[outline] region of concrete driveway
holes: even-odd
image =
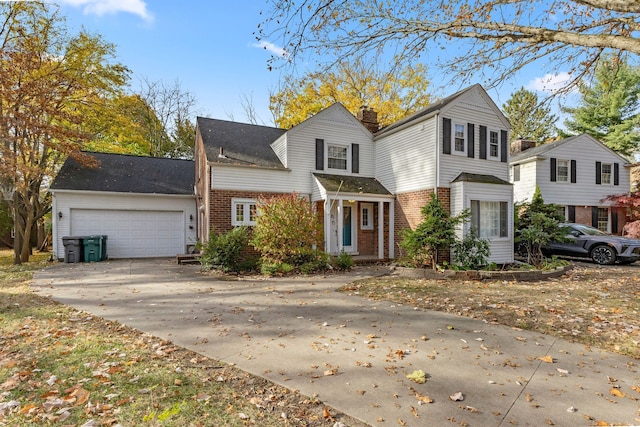
[[[473,426],[590,426],[600,422],[640,425],[639,404],[640,372],[636,360],[532,332],[488,324],[472,319],[369,300],[339,293],[335,289],[358,278],[385,273],[374,268],[359,267],[349,274],[275,279],[253,278],[225,280],[199,272],[199,266],[178,266],[174,260],[119,260],[85,264],[58,264],[35,274],[34,291],[101,317],[120,322],[263,377],[307,395],[317,395],[324,403],[374,426],[468,425]],[[427,381],[421,385],[405,377],[418,369],[426,373]],[[618,386],[626,397],[616,397],[609,391]],[[460,391],[465,400],[453,401],[449,397]]]

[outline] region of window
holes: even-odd
[[[252,226],[256,224],[257,210],[257,205],[254,200],[246,199],[232,199],[232,226],[240,226],[247,225]]]
[[[369,203],[361,203],[361,229],[366,230],[374,230],[373,204]]]
[[[503,237],[508,237],[508,202],[500,202],[471,200],[471,223],[480,237],[484,238]]]
[[[328,145],[328,168],[332,169],[347,170],[347,164],[348,148],[345,146],[332,145]]]
[[[490,131],[489,138],[489,156],[494,158],[498,158],[499,154],[499,141],[498,132],[496,131]]]
[[[455,124],[454,143],[454,150],[457,152],[465,152],[465,126],[461,124]]]
[[[557,166],[556,181],[559,182],[568,182],[569,176],[569,162],[568,160],[564,160],[558,159],[557,162]]]
[[[607,208],[598,208],[597,221],[597,227],[600,231],[607,232],[608,232],[609,228],[609,209]],[[603,166],[604,168],[604,163]]]
[[[519,164],[512,166],[513,181],[520,181],[520,166]]]
[[[601,168],[601,184],[604,185],[612,185],[612,164],[606,163],[602,163]]]

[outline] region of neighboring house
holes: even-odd
[[[554,142],[537,146],[531,141],[515,141],[512,146],[511,167],[511,181],[514,185],[514,197],[516,202],[529,202],[537,184],[545,203],[560,205],[567,221],[591,225],[603,231],[620,234],[626,220],[623,208],[612,208],[609,203],[602,201],[609,195],[628,193],[630,189],[630,165],[627,160],[594,138],[586,134],[582,134]]]
[[[335,104],[289,130],[203,118],[197,118],[195,161],[196,165],[196,199],[198,206],[198,240],[206,240],[211,232],[222,233],[238,225],[255,224],[258,198],[294,192],[309,198],[323,221],[326,251],[333,254],[344,252],[383,259],[395,257],[401,228],[415,227],[421,220],[421,208],[428,203],[433,191],[454,216],[465,209],[471,210],[472,220],[458,231],[460,236],[474,226],[481,236],[490,240],[492,262],[504,263],[513,261],[513,193],[509,178],[508,121],[480,85],[474,85],[379,131],[374,111],[363,108],[357,120],[341,104]]]
[[[58,259],[64,259],[64,248],[62,238],[66,236],[107,235],[107,253],[110,258],[166,257],[185,253],[196,244],[196,209],[194,193],[194,179],[195,173],[193,161],[88,152],[100,162],[96,169],[84,166],[71,158],[67,159],[50,187],[53,198],[52,208],[53,226],[53,252]]]

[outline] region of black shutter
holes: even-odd
[[[575,223],[575,206],[570,206],[572,205],[568,206],[568,221],[572,223]]]
[[[485,126],[480,126],[479,134],[480,138],[480,159],[487,159],[487,127]]]
[[[352,173],[359,173],[359,144],[352,144]]]
[[[595,177],[597,186],[598,185],[601,185],[601,162],[597,161],[596,162],[596,177]]]
[[[611,214],[611,233],[614,234],[618,234],[618,212],[614,211],[612,211]]]
[[[571,160],[571,183],[576,183],[577,181],[577,164],[576,160]]]
[[[467,156],[470,158],[474,158],[475,154],[475,128],[474,124],[468,122],[467,127],[467,135],[468,139],[467,144],[468,144],[467,149]]]
[[[505,130],[501,130],[500,135],[500,137],[501,162],[507,163],[508,149],[508,132]]]
[[[596,206],[592,206],[592,226],[596,228],[598,227],[598,207]]]
[[[614,163],[614,185],[619,185],[619,165],[618,163]]]
[[[443,118],[442,121],[442,126],[443,152],[445,154],[451,154],[451,119]]]
[[[556,163],[556,158],[550,158],[550,181],[552,182],[556,182],[556,168],[557,170]]]
[[[316,139],[316,170],[324,170],[324,140],[322,139]]]

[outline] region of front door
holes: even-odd
[[[342,230],[338,230],[338,220],[337,222],[338,208],[337,203],[332,206],[331,213],[331,252],[337,255],[340,251],[340,247],[344,252],[353,253],[357,250],[356,245],[357,237],[356,233],[357,229],[355,222],[356,218],[356,203],[351,203],[344,201],[341,214],[342,218]]]

